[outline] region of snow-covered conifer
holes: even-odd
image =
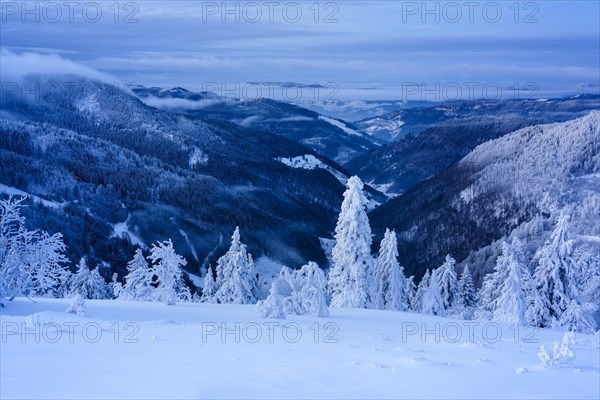
[[[462,307],[467,308],[473,308],[476,304],[476,292],[473,281],[472,276],[470,272],[468,264],[465,264],[464,268],[458,283],[458,290],[459,302]]]
[[[264,318],[285,319],[286,317],[283,306],[283,298],[280,287],[284,282],[279,278],[275,278],[272,283],[269,294],[265,300],[258,301],[257,306],[257,310],[260,316]]]
[[[202,290],[202,294],[199,300],[203,303],[215,303],[216,283],[210,265],[207,270],[206,276],[205,276]]]
[[[373,306],[376,294],[375,273],[375,267],[371,252],[372,236],[366,210],[367,199],[363,191],[364,184],[358,177],[354,176],[348,180],[335,232],[335,244],[332,251],[333,265],[330,271],[328,284],[331,295],[331,307],[368,308]]]
[[[168,241],[153,244],[149,258],[153,262],[152,271],[156,279],[156,288],[153,294],[155,300],[164,302],[167,305],[175,305],[178,300],[190,300],[191,295],[183,280],[183,272],[181,267],[187,265],[187,261],[181,256],[175,252],[170,238]]]
[[[455,268],[456,260],[449,255],[447,255],[444,263],[436,272],[440,287],[440,292],[445,310],[449,310],[455,306],[458,302],[458,280]]]
[[[414,310],[414,306],[415,302],[417,288],[414,282],[414,276],[410,276],[410,277],[406,279],[406,284],[405,291],[407,298],[407,310]]]
[[[421,304],[421,313],[443,316],[447,315],[442,297],[441,288],[438,279],[438,275],[437,270],[432,272],[430,277],[428,286],[424,292]]]
[[[412,308],[414,311],[421,312],[424,298],[429,285],[431,275],[429,269],[427,269],[424,275],[418,285],[416,291],[415,295],[413,299]]]
[[[88,267],[85,257],[80,260],[77,266],[77,272],[72,277],[70,284],[70,292],[72,296],[79,295],[85,299],[105,299],[109,297],[110,293],[110,289],[105,280],[99,273],[98,268],[91,270]]]
[[[307,315],[315,317],[329,317],[329,311],[326,299],[326,279],[325,275],[319,266],[315,262],[310,262],[294,273],[295,279],[301,282],[299,296],[301,303],[302,315]]]
[[[258,280],[254,268],[254,263],[250,254],[248,254],[246,247],[240,240],[240,236],[239,227],[236,228],[232,236],[231,245],[227,253],[218,260],[216,269],[217,273],[215,298],[217,302],[228,304],[253,304],[257,302],[257,298],[259,291]]]
[[[135,253],[133,259],[129,261],[127,267],[128,273],[125,278],[125,284],[120,294],[119,298],[123,299],[151,301],[153,298],[155,289],[152,284],[154,273],[149,267],[148,263],[144,257],[142,250],[138,248]]]
[[[397,237],[394,231],[387,229],[381,242],[379,255],[376,261],[376,272],[377,286],[376,305],[381,305],[377,308],[399,311],[403,311],[409,308],[409,300],[406,291],[406,278],[398,261]]]
[[[541,326],[549,326],[557,324],[561,317],[568,307],[572,300],[579,301],[578,283],[576,277],[577,267],[572,257],[573,245],[570,239],[568,221],[568,215],[560,214],[556,227],[550,238],[536,253],[534,257],[537,263],[533,278],[535,287],[541,301],[532,311]]]

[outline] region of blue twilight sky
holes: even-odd
[[[438,85],[479,98],[485,85],[504,88],[536,84],[535,97],[600,91],[600,10],[599,1],[381,1],[223,1],[78,1],[30,2],[1,0],[0,43],[2,48],[0,68],[4,80],[11,74],[41,71],[52,72],[77,72],[121,82],[165,87],[182,86],[197,91],[217,83],[254,82],[291,82],[307,84],[334,82],[340,88],[339,97],[367,99],[400,99],[406,87],[417,83],[432,90]]]

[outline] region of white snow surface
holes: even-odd
[[[88,399],[93,398],[279,398],[459,398],[463,399],[520,398],[599,398],[599,336],[576,335],[573,350],[577,353],[572,367],[542,369],[537,355],[541,344],[551,349],[554,341],[561,342],[564,331],[520,329],[517,341],[514,327],[508,324],[471,321],[473,334],[466,322],[412,313],[355,309],[332,309],[329,319],[290,315],[286,320],[259,319],[254,305],[228,305],[184,303],[169,307],[160,303],[112,300],[87,300],[86,316],[65,313],[70,299],[33,299],[17,298],[0,311],[2,338],[0,349],[0,398]]]
[[[343,123],[343,122],[330,118],[320,115],[319,118],[320,119],[326,122],[339,128],[346,133],[353,136],[363,136],[361,133],[355,130],[350,128]]]
[[[59,208],[63,207],[66,203],[58,203],[60,202],[46,200],[39,197],[13,187],[5,185],[0,183],[0,193],[4,193],[9,195],[29,197],[34,201],[42,204],[47,207],[54,208]]]
[[[143,249],[147,249],[148,247],[139,236],[132,232],[129,228],[129,222],[132,215],[128,215],[128,218],[124,222],[113,224],[113,231],[110,237],[119,237],[123,238],[127,240],[132,244],[137,245]]]

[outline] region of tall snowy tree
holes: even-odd
[[[152,282],[154,274],[143,255],[142,250],[138,248],[135,253],[133,259],[129,261],[127,267],[128,273],[125,278],[125,284],[120,294],[119,298],[125,299],[151,301],[153,298],[153,294],[155,289],[152,285]]]
[[[99,274],[98,267],[90,271],[84,256],[77,265],[77,272],[73,275],[69,286],[70,288],[70,294],[74,297],[78,295],[85,299],[105,299],[110,297],[111,290],[103,277]]]
[[[562,315],[569,306],[572,300],[579,301],[578,283],[576,278],[577,268],[576,264],[572,257],[573,245],[569,232],[569,217],[562,213],[550,238],[536,253],[534,259],[538,263],[533,276],[535,288],[541,300],[540,304],[536,304],[532,312],[536,317],[541,326],[548,326],[557,325]]]
[[[381,242],[379,254],[376,263],[377,295],[375,296],[377,308],[399,311],[403,311],[409,308],[409,299],[406,291],[407,282],[403,270],[398,261],[398,257],[397,238],[395,232],[387,229]]]
[[[437,277],[439,280],[440,292],[445,310],[449,310],[457,304],[458,300],[458,279],[455,270],[456,261],[449,255],[447,255],[444,263],[436,272]]]
[[[233,304],[256,304],[259,291],[258,280],[254,268],[254,263],[252,257],[247,251],[246,246],[240,240],[240,236],[239,227],[236,228],[232,236],[231,245],[227,253],[218,260],[216,269],[217,273],[215,299],[218,303]]]
[[[429,280],[429,283],[423,294],[423,297],[421,303],[421,312],[423,313],[441,316],[446,316],[446,311],[442,297],[441,286],[438,279],[438,275],[437,271],[433,271]]]
[[[405,291],[407,298],[407,310],[415,310],[414,307],[416,295],[417,288],[414,282],[414,276],[410,276],[406,281]]]
[[[181,256],[175,252],[170,238],[168,241],[153,244],[149,258],[153,262],[152,271],[156,279],[156,288],[153,294],[155,300],[164,302],[167,305],[175,305],[178,300],[190,300],[191,296],[189,290],[183,280],[183,272],[181,267],[187,265],[187,261]]]
[[[372,236],[366,210],[367,199],[363,191],[364,186],[360,178],[353,176],[348,181],[335,232],[335,244],[332,251],[333,265],[330,271],[328,284],[331,295],[331,307],[368,308],[373,306],[376,294],[375,273],[375,267],[371,252]]]

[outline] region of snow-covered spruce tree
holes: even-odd
[[[286,317],[283,304],[284,298],[281,287],[283,285],[287,285],[280,277],[273,279],[269,294],[265,300],[258,301],[257,306],[257,313],[263,318],[285,319]]]
[[[329,311],[326,298],[326,289],[327,281],[324,273],[318,265],[314,262],[310,262],[294,273],[295,279],[300,282],[300,291],[299,295],[302,315],[307,315],[315,317],[329,317]]]
[[[375,296],[377,308],[398,311],[403,311],[409,308],[409,299],[406,290],[407,281],[403,271],[403,267],[399,265],[398,258],[397,238],[394,231],[387,229],[381,242],[379,254],[376,263],[377,295]]]
[[[468,264],[465,264],[464,268],[458,283],[458,290],[459,302],[460,306],[466,309],[472,308],[476,306],[476,292],[473,281]]]
[[[121,282],[118,281],[118,274],[115,272],[112,276],[112,277],[111,281],[109,285],[111,288],[114,298],[119,298],[123,290],[123,286]]]
[[[414,306],[415,302],[417,288],[414,282],[414,276],[410,276],[406,281],[405,291],[407,298],[407,310],[414,310]]]
[[[170,240],[153,244],[149,258],[153,262],[151,270],[156,278],[156,288],[153,293],[154,300],[163,302],[167,305],[175,305],[178,300],[190,301],[191,295],[183,280],[183,272],[181,267],[187,265],[187,261],[183,257],[176,253],[173,247],[172,241]]]
[[[20,198],[10,197],[6,200],[0,200],[0,307],[6,297],[12,298],[19,295],[38,294],[38,295],[59,294],[59,288],[67,284],[66,280],[69,278],[69,272],[64,265],[68,261],[64,255],[65,247],[60,233],[50,235],[44,232],[26,230],[25,220],[20,211],[24,197]]]
[[[447,255],[443,264],[436,272],[437,277],[439,280],[440,292],[445,310],[450,311],[458,302],[458,280],[455,268],[456,260],[449,255]]]
[[[425,290],[421,303],[421,312],[423,313],[441,316],[446,316],[446,311],[442,297],[441,288],[438,278],[438,271],[434,270],[431,274],[427,288]]]
[[[240,236],[239,227],[236,228],[232,236],[232,243],[227,253],[218,260],[216,269],[217,271],[215,299],[218,303],[231,304],[255,304],[260,291],[252,257],[247,251],[246,246],[240,240]]]
[[[200,298],[200,302],[205,303],[215,303],[216,301],[215,297],[217,286],[216,288],[216,283],[213,274],[212,269],[209,264],[207,272],[205,277],[203,283],[202,293]]]
[[[579,277],[579,290],[581,298],[581,303],[589,305],[588,309],[592,311],[596,328],[600,328],[600,254],[587,247],[580,247],[575,253],[576,262],[579,269],[578,275]]]
[[[376,296],[374,261],[371,254],[371,246],[372,242],[371,231],[366,211],[367,198],[363,192],[363,184],[359,177],[353,176],[348,181],[335,231],[335,244],[332,251],[333,265],[330,271],[328,284],[331,296],[331,307],[367,308],[372,307]]]
[[[412,309],[417,312],[421,312],[424,298],[429,285],[431,275],[429,269],[427,269],[424,275],[418,285],[416,291],[412,304]]]
[[[99,273],[98,268],[96,268],[91,271],[88,267],[85,257],[80,260],[77,266],[77,272],[73,275],[69,286],[70,288],[70,295],[74,297],[79,295],[85,299],[105,299],[110,297],[110,289],[104,278]]]
[[[527,286],[530,280],[520,242],[515,238],[511,244],[505,241],[502,244],[502,253],[496,261],[495,272],[493,276],[494,281],[487,284],[497,286],[497,290],[492,293],[488,304],[484,305],[490,312],[492,319],[500,321],[515,323],[522,325],[527,325],[526,313],[526,309],[528,305],[528,293]]]
[[[533,277],[535,288],[541,300],[540,304],[535,304],[532,313],[541,326],[551,326],[558,325],[560,319],[572,300],[579,301],[578,283],[576,275],[577,267],[572,257],[573,247],[569,232],[569,217],[562,213],[558,219],[556,227],[548,241],[535,253],[534,260],[538,263]]]
[[[154,273],[150,268],[143,254],[141,249],[138,248],[135,253],[133,259],[129,261],[127,267],[128,273],[125,277],[125,284],[120,294],[119,298],[129,300],[138,300],[149,301],[153,300],[155,288],[152,284]]]

